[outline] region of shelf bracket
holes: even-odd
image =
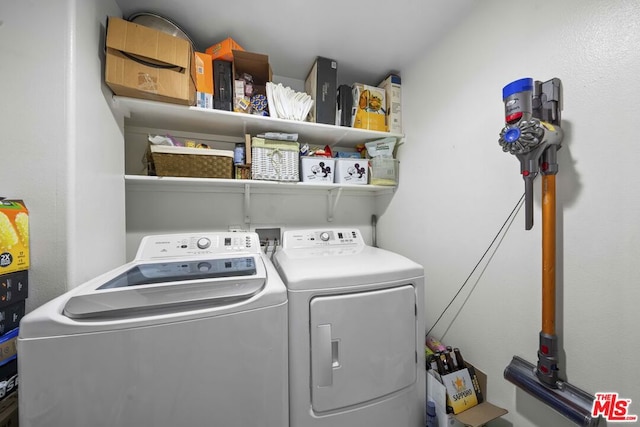
[[[340,198],[343,188],[339,187],[335,189],[329,189],[327,193],[328,201],[328,206],[327,221],[332,222],[338,202]],[[337,193],[334,199],[334,192],[338,192]]]
[[[244,216],[244,223],[246,224],[250,224],[251,220],[250,215],[250,203],[251,199],[250,184],[245,184],[244,187],[244,207],[243,205],[244,212],[243,210]]]

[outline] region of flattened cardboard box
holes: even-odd
[[[115,17],[109,17],[107,29],[106,48],[105,83],[118,95],[188,105],[195,105],[195,60],[190,41]]]

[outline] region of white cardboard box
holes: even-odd
[[[334,179],[334,170],[335,160],[331,158],[309,156],[301,157],[301,178],[302,182],[313,183],[333,183]]]
[[[392,74],[383,80],[378,86],[385,89],[386,115],[386,121],[387,131],[394,133],[402,133],[401,91],[401,80],[399,76]]]
[[[336,158],[335,175],[335,183],[354,184],[368,184],[368,160],[360,158]]]

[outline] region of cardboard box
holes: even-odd
[[[233,78],[236,79],[241,78],[244,73],[251,75],[253,79],[253,94],[261,94],[266,96],[266,83],[272,81],[272,70],[269,61],[268,55],[256,53],[234,50],[233,53]]]
[[[28,296],[28,270],[22,270],[16,272],[0,275],[0,308],[10,305],[27,298]]]
[[[359,83],[355,83],[352,87],[353,97],[352,120],[353,127],[371,130],[382,131],[387,131],[385,119],[386,119],[386,95],[384,89]]]
[[[1,336],[0,337],[0,365],[3,365],[17,358],[17,339],[20,329],[16,328]]]
[[[25,313],[25,299],[16,303],[0,308],[0,336],[1,336],[8,332],[18,328],[20,320],[24,317]]]
[[[203,108],[213,108],[213,60],[210,54],[195,52],[196,88],[196,106]]]
[[[402,133],[401,91],[401,80],[399,76],[393,74],[388,76],[377,86],[385,90],[386,103],[385,101],[386,109],[386,122],[387,132]]]
[[[335,168],[335,183],[354,184],[368,184],[368,159],[346,158],[337,158]]]
[[[115,17],[109,17],[107,27],[105,81],[115,94],[119,95],[187,105],[195,105],[195,60],[190,41]]]
[[[487,396],[486,388],[487,382],[487,376],[480,370],[467,362],[466,366],[474,369],[484,400],[483,402],[458,414],[446,414],[446,402],[447,394],[445,386],[436,378],[436,374],[431,369],[427,373],[427,399],[435,402],[439,425],[444,426],[459,426],[480,427],[491,421],[500,417],[509,412],[506,409],[496,406],[486,400]]]
[[[14,392],[9,395],[2,402],[0,406],[0,427],[18,427],[18,392]]]
[[[321,57],[317,57],[308,74],[305,81],[305,92],[310,95],[314,102],[309,112],[308,117],[309,122],[321,123],[335,125],[336,121],[337,95],[337,62],[332,59]]]
[[[301,177],[303,182],[312,183],[333,183],[334,181],[335,160],[331,158],[310,156],[303,156],[301,159]]]
[[[227,61],[234,61],[233,50],[244,51],[244,48],[231,38],[228,38],[205,49],[205,53],[206,53],[212,56],[212,59],[221,59]]]
[[[0,200],[0,275],[22,270],[28,270],[30,263],[29,238],[29,219],[28,210],[22,200]]]

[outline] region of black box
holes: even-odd
[[[305,92],[310,95],[314,102],[309,114],[309,121],[319,123],[336,125],[337,73],[337,61],[322,57],[317,57],[305,81]]]
[[[18,379],[18,363],[17,358],[15,358],[0,366],[0,400],[2,400],[10,395],[13,391],[17,390],[18,384],[17,377]]]
[[[353,95],[351,86],[347,85],[341,85],[338,87],[337,98],[337,118],[336,125],[342,126],[351,127],[351,123],[353,102]]]
[[[214,109],[219,109],[229,111],[233,111],[233,87],[232,64],[231,62],[222,60],[213,60],[213,67],[214,88],[213,103]]]
[[[0,275],[0,308],[10,305],[27,298],[28,296],[28,270],[21,270],[16,272]]]
[[[5,307],[0,308],[0,336],[18,327],[20,321],[25,314],[25,300],[16,303]]]

